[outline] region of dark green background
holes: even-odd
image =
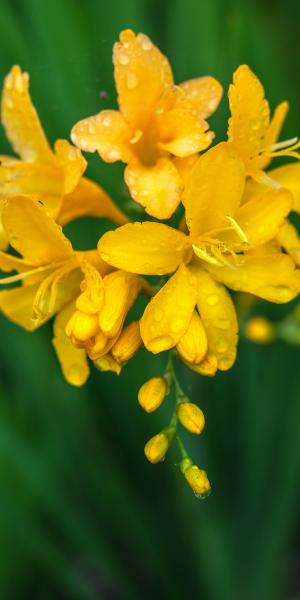
[[[0,598],[4,600],[42,599],[124,599],[159,598],[221,600],[271,600],[299,598],[299,528],[300,406],[299,349],[280,344],[258,348],[241,341],[237,363],[231,371],[208,381],[182,370],[181,381],[206,412],[207,426],[201,441],[185,435],[186,443],[196,462],[208,470],[214,492],[206,502],[196,499],[175,467],[176,453],[157,467],[147,463],[143,455],[143,443],[163,425],[171,408],[169,403],[150,417],[142,412],[136,401],[137,390],[150,374],[159,374],[164,358],[150,358],[143,354],[126,367],[120,377],[94,372],[84,389],[73,389],[64,382],[50,343],[51,325],[34,334],[28,334],[1,318],[0,473]],[[30,72],[32,95],[50,140],[68,135],[75,120],[116,104],[110,52],[120,30],[127,27],[149,34],[169,57],[178,82],[201,74],[213,74],[227,87],[235,67],[246,61],[262,79],[272,106],[286,98],[292,103],[284,137],[299,135],[300,80],[299,59],[299,0],[160,0],[0,0],[0,70],[1,80],[14,62]],[[121,203],[127,202],[119,166],[110,166],[93,157],[90,173]],[[96,241],[102,226],[96,221],[86,220],[72,228],[73,239],[81,239],[82,248]],[[227,103],[225,98],[212,123],[220,139],[226,132]],[[285,307],[270,310],[276,319],[286,313]],[[9,152],[3,137],[1,152]]]

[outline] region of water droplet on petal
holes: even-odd
[[[123,52],[122,50],[118,53],[117,58],[120,63],[120,64],[125,65],[129,64],[130,60],[130,58],[128,54],[124,51]]]
[[[220,318],[215,321],[215,326],[220,329],[227,330],[230,328],[231,322],[229,319],[224,318]]]
[[[209,295],[206,299],[208,305],[211,306],[215,306],[219,301],[219,296],[215,294],[211,294],[213,295]]]
[[[129,90],[130,89],[134,89],[138,84],[138,79],[135,73],[130,71],[126,74],[126,84]]]
[[[154,320],[158,322],[162,320],[163,314],[164,313],[160,310],[156,310],[154,313]]]
[[[228,342],[226,338],[222,337],[218,340],[216,348],[217,352],[222,353],[226,352],[226,351],[228,348]]]
[[[148,51],[152,49],[153,45],[151,41],[146,35],[142,34],[140,34],[139,37],[140,42],[143,49],[143,50]]]

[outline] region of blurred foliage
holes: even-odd
[[[159,374],[165,357],[150,359],[142,352],[119,376],[94,372],[87,386],[77,391],[64,383],[50,343],[51,325],[32,335],[1,319],[0,456],[0,600],[42,599],[77,599],[204,598],[208,600],[275,600],[300,597],[297,526],[299,529],[300,403],[299,350],[280,343],[259,348],[241,341],[237,364],[231,371],[209,380],[181,371],[181,382],[206,413],[207,427],[201,440],[185,439],[195,461],[208,470],[214,492],[204,503],[195,498],[175,467],[176,453],[166,463],[152,466],[143,457],[143,443],[159,429],[170,408],[168,404],[151,416],[143,414],[136,401],[138,388],[150,374]],[[300,5],[298,0],[109,0],[59,0],[0,0],[1,79],[15,62],[30,72],[32,95],[50,139],[69,136],[70,127],[78,119],[116,104],[110,52],[120,30],[127,27],[149,34],[170,58],[178,82],[202,74],[215,74],[227,87],[235,66],[246,61],[262,79],[272,106],[287,97],[292,105],[284,134],[292,136],[299,134],[300,72],[296,62],[299,32]],[[128,201],[120,176],[120,166],[108,166],[92,156],[90,172],[121,204]],[[71,231],[76,240],[80,234],[87,246],[96,239],[103,226],[98,221],[84,220]],[[212,124],[220,137],[226,132],[227,103],[225,98]],[[270,309],[261,303],[265,313],[279,319],[288,308]],[[2,139],[1,153],[9,150],[6,140]]]

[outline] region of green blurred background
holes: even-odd
[[[242,340],[237,363],[231,371],[209,380],[181,372],[181,382],[206,413],[207,425],[201,440],[184,437],[196,462],[208,470],[214,492],[205,502],[196,499],[174,466],[176,454],[155,467],[145,462],[142,445],[162,426],[171,406],[167,405],[151,416],[143,414],[136,401],[138,387],[152,374],[160,374],[164,358],[150,359],[143,353],[125,368],[119,377],[94,371],[84,389],[74,389],[64,382],[50,342],[51,325],[31,335],[1,318],[0,455],[0,600],[63,599],[95,600],[157,598],[221,600],[271,600],[300,598],[299,476],[300,472],[300,402],[299,349],[279,342],[271,346],[255,347]],[[198,75],[213,74],[227,87],[236,66],[246,61],[263,80],[272,107],[286,97],[292,103],[284,137],[299,135],[300,73],[298,64],[300,0],[91,0],[0,0],[1,80],[15,62],[31,73],[31,92],[49,138],[68,137],[74,121],[116,104],[110,51],[121,29],[128,27],[147,33],[169,57],[178,82]],[[90,172],[121,204],[127,201],[118,166],[109,166],[92,156]],[[94,243],[105,225],[91,219],[75,224],[69,234],[85,248]],[[226,132],[227,103],[225,98],[212,124],[220,139]],[[268,307],[262,302],[256,309],[280,319],[289,309]],[[3,135],[1,153],[10,151]]]

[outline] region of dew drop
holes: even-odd
[[[216,352],[222,353],[226,352],[226,351],[228,348],[228,342],[225,337],[220,337],[222,338],[219,338],[216,349],[218,351]]]
[[[94,133],[95,135],[96,130],[95,125],[91,123],[88,126],[88,132],[93,135]]]
[[[108,151],[106,155],[108,160],[117,161],[115,160],[120,160],[121,156],[119,151],[116,149],[112,149]]]
[[[13,108],[14,106],[14,102],[11,96],[7,96],[6,101],[7,107],[9,108]]]
[[[178,318],[171,322],[171,331],[174,333],[178,333],[183,329],[184,325],[184,323],[182,319],[178,319]]]
[[[215,294],[211,294],[213,295],[209,295],[206,300],[207,300],[207,304],[210,306],[214,306],[218,304],[219,300],[219,296]]]
[[[128,89],[134,89],[138,84],[138,79],[134,72],[129,71],[126,76],[126,84]]]
[[[160,310],[156,310],[154,313],[154,320],[158,322],[160,322],[161,321],[163,316],[163,312]]]
[[[129,55],[125,52],[121,50],[118,54],[117,58],[120,63],[120,64],[125,65],[129,64],[130,60],[130,59]]]
[[[139,37],[141,44],[141,48],[142,46],[143,50],[148,51],[152,49],[153,45],[150,39],[146,36],[142,34],[141,33]]]
[[[230,328],[231,322],[229,319],[224,318],[220,318],[215,321],[215,326],[220,329],[227,330]]]
[[[111,124],[111,117],[109,115],[101,117],[101,121],[103,126],[105,127],[109,127]]]

